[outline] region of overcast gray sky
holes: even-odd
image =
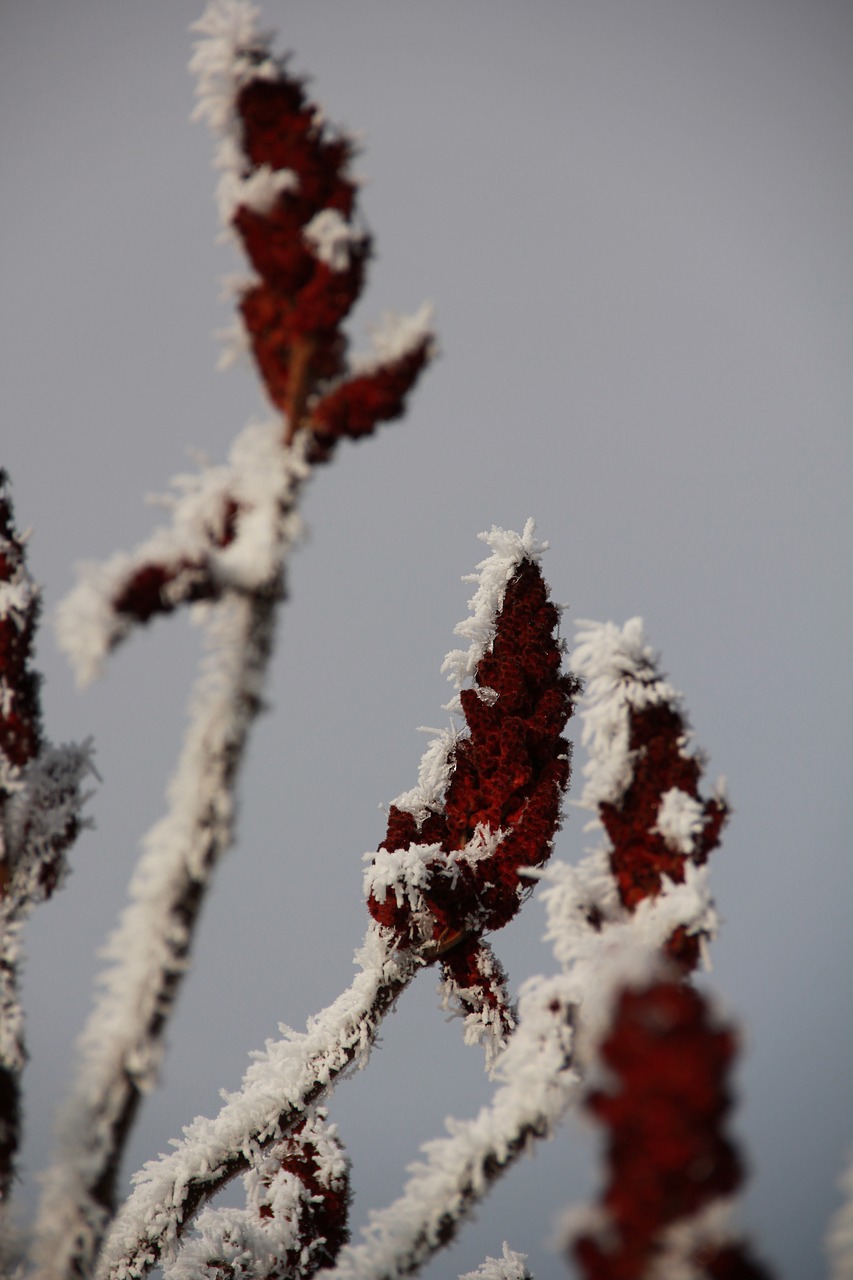
[[[853,10],[844,0],[430,0],[317,0],[312,4],[267,0],[262,10],[333,119],[364,135],[362,204],[379,252],[352,330],[358,347],[381,312],[434,301],[444,355],[424,379],[407,420],[340,454],[312,485],[306,508],[311,535],[294,564],[267,716],[257,733],[243,790],[241,839],[218,878],[172,1035],[161,1090],[147,1103],[131,1154],[134,1168],[239,1082],[249,1049],[328,1003],[349,980],[365,921],[361,856],[383,837],[381,805],[414,784],[424,724],[441,724],[448,692],[438,669],[469,594],[459,580],[484,554],[475,534],[495,523],[519,529],[530,514],[552,546],[544,571],[572,619],[642,617],[710,755],[709,778],[725,773],[736,812],[713,872],[722,925],[711,982],[746,1029],[736,1124],[754,1172],[742,1217],[763,1253],[790,1280],[821,1274],[819,1244],[853,1128],[851,1045],[851,389]],[[31,570],[45,585],[48,617],[73,582],[73,563],[136,545],[158,517],[140,501],[186,467],[188,445],[221,459],[236,431],[266,408],[250,367],[218,375],[213,331],[230,323],[220,277],[243,266],[217,236],[210,138],[190,122],[189,33],[195,2],[5,0],[0,10],[0,331],[1,463],[12,472],[19,524],[33,527]],[[138,635],[95,687],[80,696],[47,628],[41,642],[48,733],[58,741],[94,734],[103,781],[90,807],[98,827],[80,842],[69,887],[36,915],[29,933],[29,1118],[22,1202],[31,1205],[75,1036],[88,1010],[97,949],[122,901],[138,839],[156,818],[179,741],[198,637],[182,618]],[[355,1226],[394,1196],[419,1143],[439,1133],[444,1115],[470,1116],[489,1094],[480,1056],[442,1019],[429,972],[406,997],[367,1073],[341,1087],[331,1109],[355,1163]],[[542,1278],[563,1273],[545,1247],[556,1213],[595,1194],[595,1140],[573,1122],[555,1142],[514,1173],[432,1276],[458,1275],[509,1240]],[[514,981],[552,966],[536,899],[495,944]],[[583,814],[571,810],[556,851],[568,860],[584,852]]]

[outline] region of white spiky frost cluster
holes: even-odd
[[[450,1018],[462,1018],[464,1022],[463,1042],[468,1045],[484,1045],[487,1074],[493,1074],[500,1055],[507,1043],[507,1028],[513,1029],[516,1024],[515,1014],[508,1002],[508,996],[498,981],[499,973],[493,952],[487,944],[481,943],[476,958],[476,967],[481,976],[489,982],[498,1003],[494,1006],[483,1000],[479,989],[462,987],[452,976],[445,977],[439,984],[438,991],[441,998],[441,1008],[449,1012]]]
[[[460,1276],[459,1280],[532,1280],[526,1265],[528,1255],[511,1250],[504,1240],[501,1258],[487,1257],[485,1261],[476,1271]]]
[[[189,67],[197,82],[193,119],[205,121],[218,141],[214,162],[221,174],[217,191],[217,202],[223,227],[229,231],[236,208],[241,205],[266,213],[282,191],[298,189],[298,175],[288,170],[275,171],[263,165],[247,176],[240,123],[235,110],[236,100],[242,88],[253,79],[275,80],[280,76],[281,64],[270,53],[271,39],[257,29],[260,11],[246,0],[212,0],[200,19],[191,26],[202,37],[196,43]]]
[[[496,619],[502,607],[507,585],[523,560],[538,561],[550,544],[536,540],[534,520],[528,519],[521,534],[495,526],[477,536],[491,548],[492,554],[479,563],[475,573],[463,576],[463,581],[477,583],[477,588],[468,603],[471,615],[456,625],[454,633],[470,641],[468,648],[451,650],[442,662],[441,670],[459,689],[473,677],[479,663],[494,643]],[[450,759],[459,735],[456,730],[426,729],[420,731],[434,734],[420,762],[418,785],[393,799],[394,806],[413,815],[420,824],[430,812],[441,812],[450,772]],[[457,695],[444,708],[452,713],[461,714],[461,704]],[[429,322],[429,312],[424,309],[421,314],[425,325]],[[383,359],[392,358],[385,349]],[[482,690],[487,698],[490,692]]]
[[[58,642],[71,661],[80,684],[86,684],[99,674],[106,653],[130,632],[135,620],[117,613],[112,603],[135,571],[152,562],[166,567],[201,563],[222,587],[248,592],[272,578],[288,548],[298,540],[302,527],[292,500],[310,471],[304,456],[304,439],[298,438],[290,450],[281,448],[281,424],[272,421],[248,426],[235,440],[227,465],[205,467],[197,473],[178,475],[172,482],[176,492],[156,501],[171,510],[171,525],[155,532],[132,553],[118,553],[102,564],[88,563],[79,567],[80,582],[59,606],[56,623]],[[230,502],[237,505],[235,537],[224,547],[217,547],[223,516]],[[198,570],[187,568],[166,587],[177,601],[183,596]]]
[[[296,1174],[282,1167],[281,1162],[293,1153],[294,1142],[286,1140],[264,1152],[243,1179],[246,1192],[246,1208],[204,1209],[198,1218],[192,1238],[184,1242],[178,1255],[163,1266],[163,1280],[208,1280],[219,1268],[233,1280],[263,1280],[280,1273],[284,1259],[291,1259],[287,1272],[294,1280],[314,1274],[325,1253],[324,1238],[306,1239],[303,1214],[312,1201],[312,1192]],[[326,1110],[318,1109],[309,1113],[299,1135],[299,1143],[310,1143],[318,1183],[329,1190],[342,1191],[349,1166],[333,1125],[326,1124]]]
[[[658,671],[657,656],[644,637],[642,618],[633,617],[621,628],[612,623],[601,624],[582,619],[578,624],[577,643],[570,660],[573,668],[585,681],[586,695],[584,705],[582,743],[588,750],[589,757],[583,771],[585,784],[580,804],[595,810],[601,802],[615,803],[627,789],[632,775],[633,758],[629,748],[630,710],[640,711],[652,705],[668,703],[683,714],[680,695]]]

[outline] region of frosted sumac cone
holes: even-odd
[[[570,747],[562,732],[572,712],[579,681],[562,670],[563,647],[557,635],[560,612],[551,601],[538,563],[540,553],[529,522],[522,537],[497,530],[484,536],[496,550],[481,566],[480,587],[472,602],[474,616],[456,630],[475,637],[470,650],[450,655],[447,665],[473,680],[451,707],[463,711],[468,733],[435,740],[423,759],[420,786],[391,804],[386,835],[367,877],[368,907],[375,920],[395,932],[404,946],[420,946],[428,957],[442,955],[462,941],[504,926],[514,915],[530,887],[519,873],[546,862],[561,818],[561,801],[570,777]]]

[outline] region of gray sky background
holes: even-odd
[[[851,388],[851,7],[842,0],[452,0],[266,1],[263,11],[333,119],[365,134],[363,207],[379,253],[352,329],[358,348],[380,313],[434,301],[444,355],[424,380],[407,421],[341,453],[314,481],[305,507],[311,535],[294,563],[267,716],[256,734],[243,790],[241,839],[218,877],[171,1039],[161,1090],[148,1101],[131,1153],[134,1169],[238,1083],[250,1049],[329,1002],[347,982],[364,926],[361,855],[383,837],[382,804],[413,784],[424,741],[416,726],[441,723],[448,690],[438,670],[469,593],[459,580],[484,554],[475,534],[494,523],[519,529],[530,514],[552,546],[545,573],[573,619],[642,617],[710,755],[709,780],[724,772],[736,811],[713,871],[723,925],[710,981],[745,1029],[736,1126],[754,1172],[742,1215],[763,1254],[790,1280],[821,1275],[819,1244],[853,1132],[851,1029]],[[220,278],[243,265],[217,242],[210,138],[189,120],[193,87],[185,69],[196,2],[5,0],[0,10],[0,386],[3,464],[12,472],[19,525],[33,527],[31,570],[45,585],[48,616],[72,584],[74,562],[136,545],[159,517],[140,501],[187,467],[187,445],[221,460],[235,432],[266,409],[251,368],[216,374],[213,332],[231,320]],[[41,643],[47,730],[56,741],[95,735],[102,780],[68,888],[34,917],[29,933],[29,1120],[22,1202],[30,1207],[75,1037],[88,1010],[97,950],[122,901],[138,839],[156,818],[179,740],[199,637],[183,618],[138,635],[82,697],[46,626]],[[480,1054],[444,1023],[428,972],[405,998],[367,1072],[341,1087],[331,1107],[355,1163],[355,1226],[395,1195],[420,1143],[440,1132],[444,1115],[470,1116],[489,1094]],[[556,1212],[595,1194],[596,1139],[575,1122],[509,1178],[431,1277],[456,1275],[509,1245],[527,1252],[540,1279],[565,1273],[545,1247]],[[537,900],[494,942],[514,981],[552,966]],[[584,814],[570,810],[556,853],[573,860],[585,850]]]

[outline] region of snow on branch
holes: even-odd
[[[34,906],[50,897],[68,873],[66,854],[84,824],[81,810],[88,796],[82,787],[87,776],[94,775],[91,743],[55,747],[44,739],[41,726],[40,677],[30,666],[40,610],[40,591],[29,574],[25,559],[25,538],[16,532],[9,483],[5,472],[0,469],[0,1206],[6,1208],[11,1194],[20,1135],[20,1081],[26,1058],[23,1015],[18,988],[23,923]]]
[[[420,967],[419,959],[394,947],[387,933],[372,925],[356,958],[361,970],[349,988],[328,1008],[310,1020],[303,1034],[282,1026],[283,1039],[268,1042],[264,1051],[255,1054],[239,1092],[225,1096],[225,1104],[214,1121],[199,1117],[189,1125],[171,1155],[149,1162],[135,1177],[136,1188],[117,1217],[104,1245],[96,1273],[98,1277],[128,1280],[145,1275],[151,1267],[176,1256],[177,1245],[199,1208],[236,1175],[247,1171],[259,1158],[301,1123],[307,1110],[327,1093],[345,1071],[365,1065],[381,1021]]]
[[[373,1213],[361,1243],[343,1248],[335,1267],[318,1273],[325,1280],[393,1280],[416,1270],[453,1239],[461,1225],[504,1172],[539,1138],[547,1137],[578,1094],[582,1080],[572,1064],[572,1006],[567,977],[560,975],[551,979],[535,978],[526,983],[519,1002],[519,1024],[501,1057],[496,1073],[501,1082],[489,1104],[471,1121],[447,1120],[448,1135],[422,1147],[423,1161],[412,1166],[410,1178],[401,1197],[380,1213]]]

